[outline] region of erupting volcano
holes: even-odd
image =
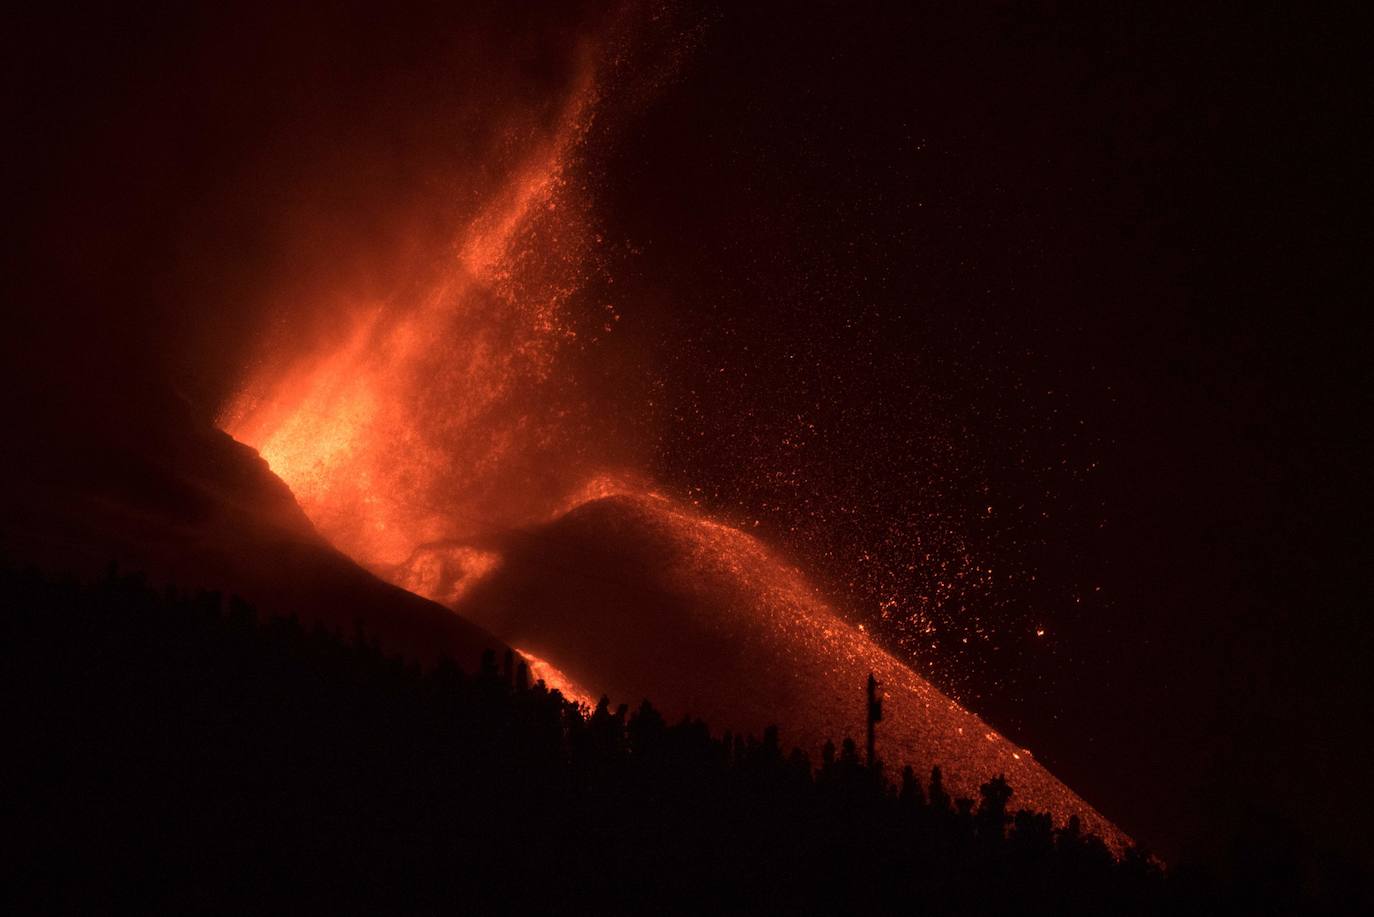
[[[632,702],[648,697],[671,717],[702,716],[717,728],[757,732],[771,723],[814,756],[823,741],[853,734],[862,726],[859,688],[872,671],[890,698],[880,749],[889,766],[946,767],[955,792],[975,797],[979,782],[1006,773],[1021,804],[1080,819],[1119,849],[1125,837],[1017,746],[940,692],[837,613],[798,569],[754,537],[711,518],[661,492],[633,467],[634,448],[604,441],[605,415],[625,407],[599,403],[578,382],[585,337],[615,333],[617,309],[602,305],[590,321],[570,305],[600,266],[589,181],[579,167],[612,68],[605,48],[586,52],[552,123],[514,121],[494,171],[501,176],[477,207],[441,200],[435,206],[465,213],[457,239],[425,260],[429,270],[383,301],[335,303],[336,329],[324,343],[274,339],[221,420],[224,430],[258,450],[290,488],[317,529],[335,545],[386,580],[445,604],[527,654],[536,670],[574,695]]]
[[[593,117],[595,90],[585,69],[549,131],[532,124],[514,127],[505,182],[470,218],[462,237],[432,260],[438,265],[387,302],[338,304],[338,338],[303,356],[277,341],[266,368],[248,382],[221,422],[225,429],[257,449],[290,486],[317,526],[339,547],[374,569],[402,564],[422,543],[470,537],[489,528],[537,519],[581,471],[573,445],[580,406],[557,378],[559,350],[577,336],[561,308],[590,262],[592,245],[578,186],[569,176],[570,162]]]
[[[419,2],[37,7],[7,30],[5,335],[0,336],[0,617],[19,768],[7,803],[37,871],[29,911],[53,910],[70,890],[100,905],[184,879],[180,911],[224,910],[311,871],[360,911],[426,913],[474,907],[472,890],[555,899],[574,884],[599,897],[643,879],[645,910],[816,912],[817,889],[857,913],[869,893],[937,913],[1257,912],[1374,887],[1361,723],[1374,719],[1364,432],[1371,333],[1349,281],[1362,261],[1353,188],[1363,168],[1360,28],[1284,6],[882,3],[867,5],[615,0],[523,4]],[[767,906],[694,906],[679,890],[744,891]]]

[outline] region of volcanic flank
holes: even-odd
[[[944,767],[953,793],[976,798],[980,782],[1003,773],[1016,792],[1016,805],[1049,811],[1061,822],[1073,815],[1119,850],[1128,840],[1119,830],[1020,749],[838,617],[799,572],[746,533],[687,512],[663,497],[637,494],[606,497],[586,502],[545,526],[507,535],[498,569],[468,590],[457,610],[519,648],[553,664],[579,686],[627,702],[647,697],[669,717],[697,716],[716,727],[757,733],[770,724],[779,725],[784,741],[815,753],[824,741],[860,733],[865,722],[861,687],[871,671],[886,691],[885,719],[880,730],[879,755],[889,766]]]
[[[89,578],[102,576],[110,564],[146,575],[153,583],[184,589],[208,589],[243,598],[265,614],[286,615],[348,634],[359,628],[393,652],[427,661],[444,654],[473,669],[485,650],[503,652],[504,644],[441,606],[381,580],[341,553],[317,533],[289,490],[254,451],[197,418],[184,402],[158,385],[131,392],[91,391],[71,399],[50,388],[44,398],[19,398],[15,404],[30,406],[23,416],[5,413],[6,428],[19,432],[0,464],[0,555],[8,561]]]
[[[863,727],[862,685],[871,671],[884,683],[889,705],[879,748],[889,766],[946,767],[954,791],[976,798],[978,783],[1003,772],[1017,792],[1016,804],[1048,810],[1062,821],[1074,813],[1111,842],[1121,839],[1113,827],[1036,763],[839,618],[799,573],[748,536],[653,495],[660,411],[652,336],[610,344],[624,308],[638,307],[645,331],[654,309],[615,293],[617,269],[637,257],[635,245],[610,242],[594,203],[606,183],[601,161],[640,86],[656,82],[655,44],[645,44],[645,76],[630,79],[628,21],[562,53],[562,78],[539,90],[544,103],[503,113],[482,169],[453,163],[471,182],[416,185],[418,235],[408,214],[394,223],[407,244],[389,255],[362,244],[358,251],[386,265],[387,282],[350,285],[335,278],[333,247],[327,268],[300,280],[300,293],[273,293],[263,310],[277,317],[216,418],[221,429],[259,452],[327,542],[383,580],[457,610],[453,622],[473,621],[528,655],[537,677],[559,670],[584,693],[632,703],[646,697],[669,716],[698,715],[716,729],[755,732],[776,723],[785,740],[811,751]],[[569,497],[613,471],[643,482]],[[383,641],[391,649],[426,657],[444,649]],[[666,46],[682,52],[687,41],[665,36]],[[387,98],[386,113],[406,107]],[[410,158],[395,171],[411,175]]]

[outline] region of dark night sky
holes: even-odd
[[[726,5],[674,8],[670,28],[694,35],[680,65],[592,144],[586,168],[612,254],[604,276],[579,295],[586,309],[612,302],[623,317],[616,342],[589,358],[589,386],[638,398],[623,435],[646,440],[654,477],[717,513],[751,525],[810,569],[892,648],[1019,742],[1124,827],[1170,854],[1229,834],[1249,801],[1347,847],[1370,806],[1354,794],[1369,745],[1366,471],[1369,317],[1355,279],[1361,240],[1354,141],[1365,116],[1350,22],[1248,4],[1173,14],[1146,3],[1108,12],[1074,4],[1006,4],[975,12],[925,7]],[[80,386],[145,373],[170,380],[210,412],[232,385],[264,310],[262,290],[318,270],[324,258],[280,243],[294,188],[342,188],[322,206],[332,245],[351,253],[394,250],[388,206],[414,213],[429,193],[462,191],[445,164],[488,148],[487,123],[512,103],[530,107],[566,78],[568,37],[599,14],[568,10],[512,21],[494,7],[454,23],[436,6],[421,11],[248,16],[234,28],[202,15],[75,16],[32,23],[6,64],[11,138],[8,300],[25,331],[6,364]],[[386,283],[388,270],[351,257],[343,283]]]
[[[1171,16],[1144,9],[1105,14],[1063,7],[1057,15],[1025,7],[980,13],[794,11],[724,14],[677,84],[607,162],[612,214],[645,251],[628,301],[663,303],[649,331],[667,369],[660,471],[715,508],[753,519],[855,598],[852,608],[944,685],[1032,747],[1064,778],[1150,840],[1165,844],[1239,817],[1229,796],[1262,797],[1290,814],[1312,805],[1334,819],[1352,815],[1341,791],[1369,711],[1363,679],[1366,538],[1353,422],[1367,398],[1368,319],[1349,306],[1355,223],[1342,204],[1347,153],[1333,127],[1352,102],[1337,25],[1253,10]]]

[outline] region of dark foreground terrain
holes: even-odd
[[[1367,887],[1352,873],[1302,874],[1282,833],[1257,828],[1238,839],[1234,859],[1219,873],[1181,867],[1165,871],[1136,849],[1117,862],[1098,839],[1016,807],[1015,788],[996,778],[983,785],[980,800],[949,799],[939,774],[888,774],[864,764],[851,741],[825,748],[818,763],[783,745],[774,729],[761,738],[711,734],[702,722],[668,723],[651,707],[585,710],[529,680],[524,668],[490,654],[475,675],[445,661],[427,670],[383,654],[367,636],[304,628],[293,618],[261,618],[242,601],[153,590],[139,577],[118,574],[85,584],[0,569],[0,638],[6,744],[3,811],[12,852],[4,865],[8,913],[312,913],[429,914],[515,910],[531,913],[1014,913],[1021,914],[1340,913],[1358,910]]]

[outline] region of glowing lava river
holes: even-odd
[[[597,257],[586,184],[577,178],[578,157],[600,101],[591,57],[552,124],[533,122],[516,132],[520,154],[502,161],[496,190],[459,221],[458,237],[430,275],[385,301],[329,304],[336,333],[323,340],[274,342],[220,421],[227,432],[260,452],[325,538],[384,579],[444,604],[529,655],[537,673],[575,694],[634,704],[647,697],[668,717],[700,716],[715,729],[756,732],[777,723],[785,744],[802,746],[814,759],[821,743],[863,732],[863,681],[874,672],[887,697],[878,751],[890,768],[943,766],[951,792],[976,798],[979,782],[1004,773],[1016,792],[1014,804],[1050,811],[1061,821],[1073,814],[1119,849],[1124,835],[1030,757],[844,620],[797,569],[753,536],[713,520],[644,484],[598,442],[594,418],[604,408],[579,395],[564,355],[580,342],[568,305]]]

